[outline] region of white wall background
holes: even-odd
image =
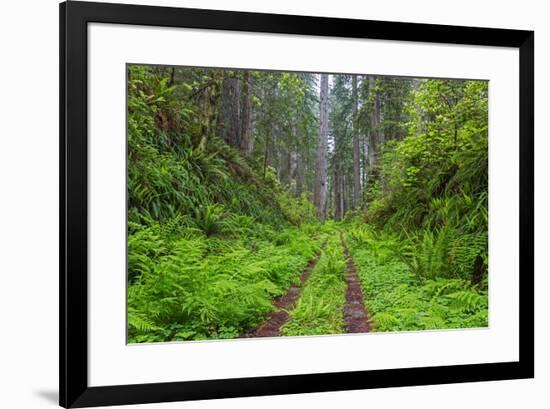
[[[58,234],[58,15],[57,0],[28,0],[1,3],[0,43],[2,59],[0,65],[0,336],[0,407],[40,409],[57,406],[58,324]],[[430,408],[498,407],[503,408],[544,408],[548,406],[547,386],[550,382],[550,355],[547,347],[550,337],[546,314],[550,311],[548,260],[545,256],[549,242],[546,231],[549,227],[550,192],[547,177],[550,173],[550,163],[548,159],[550,126],[544,119],[550,107],[548,103],[550,60],[549,56],[550,32],[544,2],[533,0],[514,1],[504,0],[463,0],[459,2],[388,0],[381,2],[359,2],[351,0],[272,0],[261,2],[250,0],[159,0],[135,1],[147,4],[340,17],[528,29],[536,31],[536,180],[536,261],[537,353],[536,380],[530,380],[297,395],[137,406],[145,408],[255,408],[306,407],[329,408],[340,406]]]

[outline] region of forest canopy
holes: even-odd
[[[401,78],[371,75],[302,73],[209,68],[132,65],[128,66],[128,342],[154,342],[283,335],[309,335],[354,332],[484,327],[488,320],[488,82],[450,79]]]

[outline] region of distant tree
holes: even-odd
[[[356,208],[360,206],[361,192],[360,147],[357,119],[358,111],[358,96],[357,75],[352,75],[352,96],[353,100],[352,105],[352,117],[353,125],[352,123],[353,141],[353,162],[354,184],[353,207]]]
[[[317,163],[315,185],[314,196],[314,200],[318,216],[321,221],[324,221],[326,217],[327,195],[327,154],[328,132],[328,74],[321,74],[320,81],[319,125],[320,123],[319,140],[317,151]]]
[[[242,153],[247,154],[251,151],[252,143],[252,119],[251,96],[250,88],[251,80],[250,71],[247,70],[243,71],[242,80],[240,108],[240,140],[239,149]]]

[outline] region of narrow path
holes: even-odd
[[[346,304],[344,308],[344,316],[346,333],[364,333],[370,331],[370,325],[365,307],[359,278],[355,264],[346,246],[342,232],[340,232],[340,239],[347,262],[347,275],[346,280],[347,284],[346,297]]]
[[[292,308],[299,297],[305,284],[318,262],[325,246],[328,243],[325,239],[318,253],[314,258],[310,260],[308,264],[301,274],[300,279],[300,284],[291,286],[284,295],[276,299],[273,304],[276,310],[270,314],[265,322],[258,327],[249,331],[243,336],[249,338],[256,337],[276,337],[281,335],[280,332],[281,327],[288,321],[289,317],[288,310],[292,309]]]

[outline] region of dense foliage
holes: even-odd
[[[411,244],[408,240],[404,241],[397,236],[386,233],[380,233],[363,225],[356,225],[350,229],[348,237],[351,253],[358,267],[361,281],[374,329],[380,331],[414,330],[456,328],[483,327],[488,325],[488,305],[487,290],[472,285],[469,281],[459,278],[449,278],[435,274],[429,277],[416,274],[410,268],[403,256]]]
[[[131,65],[128,70],[128,342],[158,342],[239,337],[262,323],[275,308],[272,302],[300,279],[300,274],[328,237],[327,245],[281,331],[282,335],[309,335],[343,333],[347,263],[337,234],[343,231],[358,270],[373,329],[382,331],[478,327],[488,323],[488,119],[488,84],[480,81],[413,79],[349,75],[325,75],[325,87],[317,74]]]
[[[433,278],[438,276],[459,278],[481,282],[481,277],[473,278],[474,267],[477,257],[481,257],[482,269],[487,269],[488,177],[487,118],[487,84],[483,82],[469,82],[430,80],[420,85],[407,104],[410,115],[405,138],[386,142],[377,169],[380,177],[371,182],[367,195],[370,199],[367,203],[366,221],[385,229],[397,232],[402,240],[407,239],[411,244],[404,252],[409,255],[407,262],[414,273]]]
[[[288,286],[299,281],[299,274],[319,247],[318,243],[297,228],[289,228],[275,232],[267,227],[256,233],[243,234],[230,240],[219,237],[207,237],[203,231],[186,230],[172,237],[162,232],[157,225],[139,231],[130,237],[129,251],[133,256],[129,261],[129,271],[140,272],[128,289],[129,338],[138,342],[201,339],[234,338],[251,326],[259,324],[267,312],[271,311],[271,298],[282,294]],[[143,255],[145,246],[148,256]]]
[[[170,86],[170,79],[155,68],[130,67],[128,109],[128,172],[129,190],[128,255],[128,334],[130,342],[145,342],[195,339],[234,338],[251,326],[260,323],[267,312],[271,311],[271,301],[299,278],[300,273],[319,247],[320,243],[316,236],[318,229],[306,223],[315,223],[314,210],[306,198],[294,198],[281,189],[272,169],[264,176],[232,147],[212,134],[207,145],[196,137],[201,125],[199,107],[186,101],[196,91],[188,82]],[[196,87],[206,80],[194,71],[186,72]]]

